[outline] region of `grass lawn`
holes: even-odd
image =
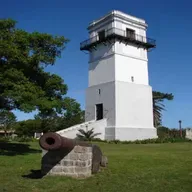
[[[74,191],[81,192],[113,192],[164,192],[192,192],[192,143],[145,144],[109,144],[99,143],[103,152],[107,155],[109,162],[108,167],[92,177],[82,180],[73,179],[65,177],[53,176],[45,177],[41,179],[33,179],[24,176],[31,174],[31,170],[40,170],[41,152],[38,143],[34,142],[32,143],[0,143],[0,192],[58,192],[56,191],[70,192]]]

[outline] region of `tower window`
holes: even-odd
[[[100,95],[101,94],[101,90],[99,88],[98,90],[98,94]]]
[[[134,82],[134,78],[135,77],[131,76],[131,81]]]
[[[126,37],[130,38],[131,39],[135,39],[135,31],[131,29],[127,28],[126,29]]]
[[[99,40],[101,41],[105,39],[105,30],[100,31],[98,32]]]

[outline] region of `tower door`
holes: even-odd
[[[96,104],[96,120],[104,119],[103,118],[103,104]]]

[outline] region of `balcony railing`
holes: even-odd
[[[135,44],[139,46],[142,46],[147,49],[156,47],[156,41],[152,39],[136,34],[132,33],[126,33],[128,32],[120,29],[114,28],[112,28],[105,31],[105,36],[101,38],[101,36],[99,39],[99,35],[97,35],[91,38],[80,43],[80,50],[89,50],[94,47],[98,44],[103,43],[109,40],[115,39],[121,41],[121,42],[125,42],[126,44],[131,43]]]

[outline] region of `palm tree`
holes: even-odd
[[[160,125],[161,125],[162,117],[162,111],[165,110],[165,106],[162,102],[166,99],[169,100],[173,100],[174,96],[172,94],[159,92],[155,91],[153,91],[153,110],[154,122],[154,126],[157,127]]]
[[[92,130],[88,130],[86,131],[82,129],[77,130],[81,133],[80,134],[76,134],[77,138],[81,140],[86,140],[90,141],[98,135],[102,134],[100,133],[94,133],[93,129],[95,128],[90,129]]]

